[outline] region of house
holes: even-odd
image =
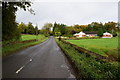
[[[112,38],[114,36],[110,33],[107,32],[103,33],[102,39],[103,38]]]
[[[90,32],[86,31],[82,32],[82,31],[79,33],[74,34],[74,36],[78,37],[76,38],[81,37],[93,37],[97,36],[97,32],[93,31]]]
[[[98,33],[97,31],[84,31],[84,32],[86,35],[86,37],[96,37]]]
[[[74,36],[78,38],[79,37],[85,37],[87,35],[85,33],[81,31],[80,33],[77,33],[72,36]]]

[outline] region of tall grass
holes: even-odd
[[[118,65],[118,62],[113,62],[115,63],[107,62],[109,63],[101,61],[96,61],[96,59],[94,57],[90,56],[89,57],[87,56],[83,53],[79,53],[75,48],[70,45],[57,40],[57,42],[61,48],[65,53],[70,58],[72,62],[74,62],[75,67],[79,70],[78,71],[77,78],[82,79],[80,78],[93,79],[98,79],[96,80],[101,79],[103,80],[106,79],[104,80],[108,79],[115,80],[120,78],[120,74],[119,73],[120,69]]]

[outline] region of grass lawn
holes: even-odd
[[[38,44],[46,40],[47,39],[49,38],[47,37],[46,37],[43,35],[38,35],[37,39],[39,40],[37,41],[35,41],[23,43],[17,43],[9,45],[3,46],[2,49],[2,56],[6,56],[9,55],[9,54],[14,52],[28,47],[31,46]],[[21,37],[21,41],[30,40],[36,39],[36,36],[34,35],[22,35]]]
[[[107,56],[107,54],[113,54],[117,55],[118,42],[118,38],[117,37],[115,38],[108,39],[108,38],[92,39],[88,39],[74,40],[66,40],[76,45],[84,48],[90,50],[99,54],[103,56]]]

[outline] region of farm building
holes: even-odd
[[[80,33],[77,33],[72,36],[79,37],[85,37],[87,35],[85,33],[81,31]]]
[[[112,38],[114,36],[110,33],[107,32],[103,33],[102,39],[103,38]]]
[[[83,32],[82,31],[79,33],[74,34],[74,36],[79,37],[93,37],[97,36],[97,32],[87,32],[89,31]]]

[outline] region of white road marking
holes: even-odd
[[[34,60],[30,59],[30,63],[31,62]]]
[[[17,70],[16,73],[17,74],[25,67],[23,66]]]
[[[16,71],[16,74],[18,74],[25,66],[26,65],[23,66]],[[32,59],[28,60],[31,62],[34,60]]]

